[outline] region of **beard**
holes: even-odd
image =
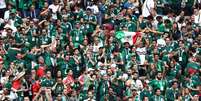
[[[174,64],[170,64],[170,67],[174,68],[172,67],[176,66]]]
[[[161,80],[163,78],[161,77],[157,77],[158,80]]]

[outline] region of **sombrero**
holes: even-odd
[[[24,76],[25,75],[25,71],[23,71],[19,73],[13,78],[13,81],[17,80]]]
[[[12,25],[6,24],[4,27],[4,29],[6,29],[9,30],[7,29],[13,30],[11,26]]]

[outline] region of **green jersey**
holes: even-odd
[[[78,47],[82,42],[83,44],[84,39],[86,35],[84,31],[80,29],[75,29],[70,32],[70,36],[72,37],[72,41],[75,47]]]

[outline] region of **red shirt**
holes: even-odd
[[[39,81],[37,81],[33,83],[31,87],[32,92],[33,96],[34,97],[37,92],[38,92],[40,88],[40,84]]]
[[[40,78],[44,76],[45,74],[45,68],[43,66],[39,66],[39,67],[36,72],[37,76]]]
[[[68,85],[69,84],[73,83],[74,82],[74,78],[70,75],[67,76],[67,77],[63,79],[63,83]]]
[[[21,80],[19,79],[14,81],[13,80],[12,86],[14,89],[19,90],[21,87]]]

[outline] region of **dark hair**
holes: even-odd
[[[100,62],[104,63],[105,62],[105,58],[103,56],[100,60]]]
[[[179,18],[178,23],[180,23],[184,22],[184,17],[180,17],[180,20]]]
[[[184,43],[184,41],[183,40],[179,40],[179,44],[180,42]]]
[[[172,61],[174,61],[178,62],[177,59],[178,61],[178,56],[176,56],[174,55],[172,59]]]
[[[176,82],[178,85],[178,82],[177,81],[173,81],[172,84],[173,86]]]
[[[155,94],[159,89],[161,92],[160,88],[157,88],[153,91],[155,91]]]
[[[164,23],[168,24],[172,22],[168,19],[167,19],[163,21],[165,22]]]
[[[154,58],[157,54],[159,57],[159,53],[154,53]]]
[[[153,20],[154,19],[153,16],[149,15],[147,18],[147,20]]]
[[[157,74],[162,73],[161,71],[158,71]]]
[[[99,50],[105,48],[103,47],[99,47]]]
[[[75,49],[76,50],[80,51],[79,50],[78,48],[74,48],[73,50],[75,53]]]
[[[112,52],[112,53],[119,52],[119,49],[117,47],[113,49]]]

